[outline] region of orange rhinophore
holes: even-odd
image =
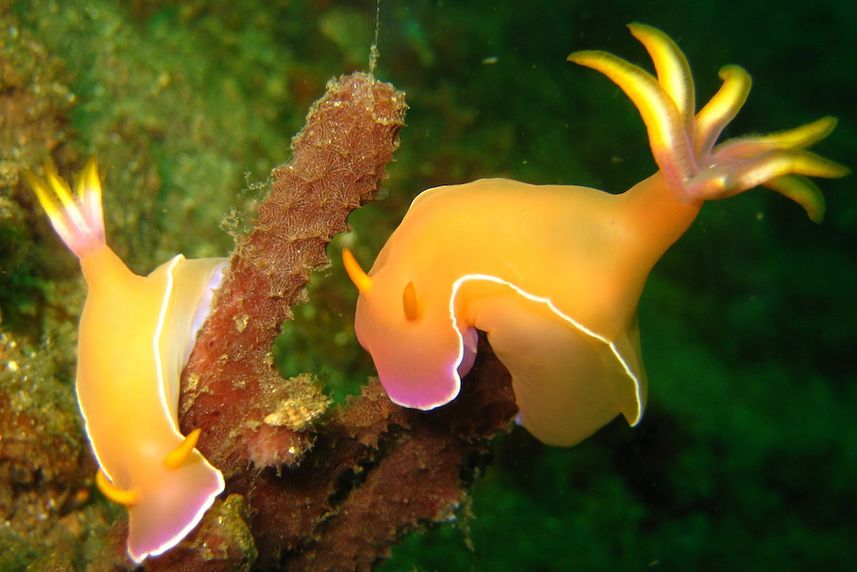
[[[171,548],[195,527],[224,487],[223,475],[194,448],[200,432],[197,428],[184,437],[179,430],[177,414],[181,373],[223,273],[224,259],[187,260],[179,254],[145,277],[134,274],[106,244],[101,203],[101,185],[94,159],[81,172],[74,192],[49,163],[43,180],[29,172],[26,176],[57,233],[78,258],[89,290],[80,320],[77,362],[76,390],[87,433],[100,467],[95,482],[106,497],[127,507],[129,515],[128,553],[136,563]]]
[[[359,290],[355,327],[360,344],[371,353],[380,378],[391,399],[400,405],[426,410],[446,404],[458,395],[461,377],[472,367],[476,349],[476,330],[485,331],[492,348],[511,374],[521,424],[544,443],[573,446],[621,413],[632,426],[640,420],[646,402],[646,382],[638,340],[637,305],[648,274],[660,257],[689,227],[705,200],[728,197],[762,184],[801,204],[813,221],[820,221],[825,207],[820,190],[806,177],[842,177],[848,170],[805,149],[832,132],[836,122],[830,116],[786,132],[732,139],[717,145],[718,136],[742,106],[750,89],[750,76],[737,65],[721,69],[722,87],[697,114],[694,87],[687,60],[673,41],[660,30],[641,24],[630,24],[630,31],[645,47],[655,63],[657,77],[607,52],[587,51],[572,53],[568,60],[603,72],[627,94],[642,114],[659,171],[619,196],[578,186],[537,186],[504,179],[485,179],[466,184],[434,188],[419,195],[366,274],[348,251],[344,253],[345,267]]]

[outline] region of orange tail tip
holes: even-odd
[[[43,179],[26,170],[24,175],[50,220],[54,229],[71,251],[80,258],[105,243],[105,237],[102,206],[102,187],[97,171],[96,159],[92,158],[87,163],[76,179],[74,193],[66,181],[59,176],[52,162],[46,162]]]

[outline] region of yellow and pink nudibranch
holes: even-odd
[[[188,260],[179,254],[145,277],[134,274],[105,243],[100,181],[94,159],[80,173],[74,192],[49,163],[44,180],[28,172],[28,179],[59,237],[79,259],[89,292],[80,319],[77,362],[76,391],[89,439],[100,467],[95,479],[99,489],[110,499],[126,506],[129,514],[128,555],[136,562],[168,550],[192,530],[225,487],[223,476],[195,449],[199,429],[182,436],[178,423],[179,381],[197,333],[205,318],[225,265],[225,259]]]
[[[568,60],[604,73],[628,95],[643,117],[658,172],[619,195],[584,187],[528,184],[506,179],[489,179],[427,190],[416,198],[401,223],[384,246],[367,275],[347,249],[344,253],[345,268],[359,291],[355,324],[358,340],[372,356],[381,381],[394,403],[428,411],[456,398],[462,378],[472,366],[476,350],[476,330],[484,331],[496,355],[510,371],[521,424],[544,443],[569,446],[577,443],[621,413],[632,426],[640,420],[646,400],[646,378],[641,358],[636,307],[650,270],[667,249],[688,229],[705,200],[729,197],[762,184],[799,203],[814,222],[822,219],[825,204],[820,191],[807,177],[841,177],[848,170],[805,149],[830,134],[836,123],[830,116],[785,132],[716,141],[743,105],[750,89],[750,76],[734,64],[721,69],[722,88],[696,113],[693,81],[685,56],[668,36],[651,26],[630,24],[631,33],[644,45],[655,65],[656,77],[616,56],[600,51],[573,52]]]

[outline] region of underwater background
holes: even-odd
[[[570,450],[543,446],[518,427],[494,442],[493,459],[452,522],[407,536],[380,570],[854,570],[857,555],[857,219],[854,176],[818,183],[827,198],[827,218],[817,226],[794,203],[763,189],[706,205],[695,224],[654,269],[640,305],[643,354],[649,378],[649,405],[642,423],[632,430],[621,418]],[[94,154],[105,171],[105,212],[110,243],[135,271],[146,272],[177,251],[194,258],[229,253],[233,235],[247,227],[273,167],[289,159],[288,144],[329,78],[366,67],[377,20],[373,1],[186,2],[0,1],[0,453],[0,569],[84,569],[103,560],[102,540],[122,513],[84,483],[94,472],[73,396],[74,349],[83,288],[76,262],[60,244],[21,178],[22,168],[38,168],[49,153],[66,173]],[[840,124],[816,152],[854,168],[857,155],[857,3],[844,1],[727,3],[723,2],[603,1],[460,2],[407,0],[380,4],[378,77],[407,92],[409,110],[398,150],[379,199],[352,215],[353,232],[330,247],[333,260],[344,243],[371,261],[418,192],[432,186],[497,175],[534,183],[575,184],[621,192],[655,171],[641,118],[627,98],[605,77],[564,61],[572,50],[604,49],[650,69],[648,57],[624,26],[634,20],[654,25],[672,36],[689,58],[701,102],[717,90],[719,67],[734,62],[751,72],[755,89],[725,135],[782,130],[832,113]],[[338,400],[354,393],[375,372],[353,335],[354,289],[338,265],[313,277],[309,303],[299,307],[273,351],[282,374],[315,373]]]

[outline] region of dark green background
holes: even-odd
[[[642,345],[650,383],[648,412],[635,430],[618,420],[575,449],[546,448],[519,429],[495,442],[493,462],[453,522],[407,538],[383,570],[853,570],[857,564],[857,367],[857,199],[854,177],[819,183],[829,201],[826,221],[813,225],[796,204],[763,189],[706,205],[696,223],[655,269],[640,305]],[[717,70],[726,63],[742,64],[754,78],[750,100],[725,135],[781,130],[830,114],[840,117],[839,128],[816,150],[854,168],[857,117],[857,4],[844,1],[727,3],[721,2],[598,1],[460,2],[386,1],[380,7],[378,76],[406,91],[411,111],[381,199],[352,216],[355,233],[347,239],[365,261],[372,258],[416,194],[430,186],[501,175],[534,183],[583,184],[619,193],[655,170],[642,122],[628,99],[603,76],[564,61],[574,49],[605,49],[649,67],[648,57],[623,26],[633,20],[655,25],[671,35],[686,53],[696,76],[698,101],[706,101],[719,85]],[[288,159],[287,144],[328,77],[365,67],[375,24],[374,3],[318,1],[244,2],[49,2],[12,2],[4,13],[5,57],[31,53],[9,30],[10,25],[45,49],[28,63],[67,86],[74,100],[57,106],[69,129],[54,153],[76,165],[96,153],[107,172],[105,197],[109,240],[137,271],[146,271],[177,250],[192,256],[223,254],[231,247],[227,229],[244,228],[247,220],[226,217],[232,207],[243,213],[263,191],[270,168]],[[48,337],[69,343],[77,306],[65,317],[40,311],[65,288],[81,291],[74,264],[47,230],[38,211],[19,221],[0,220],[0,305],[5,329],[38,348]],[[373,370],[350,330],[355,295],[338,266],[315,276],[311,304],[301,307],[274,351],[283,374],[313,371],[340,397],[354,391]],[[0,191],[29,210],[33,205],[18,185]],[[58,379],[71,385],[70,367]]]

